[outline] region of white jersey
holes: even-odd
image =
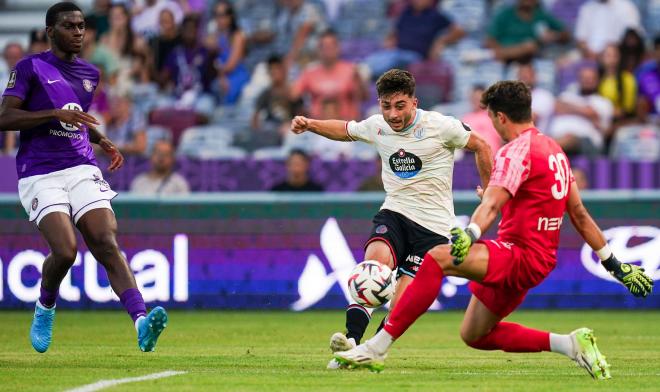
[[[350,139],[363,141],[374,145],[379,153],[382,161],[382,176],[386,197],[381,209],[387,209],[401,214],[420,225],[436,233],[448,238],[450,229],[454,222],[452,187],[454,159],[454,149],[466,147],[470,133],[470,128],[454,117],[446,116],[436,112],[417,109],[413,123],[401,132],[394,132],[379,113],[359,122],[351,121],[345,125]]]

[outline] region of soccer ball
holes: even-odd
[[[387,266],[373,260],[368,260],[360,263],[354,268],[350,275],[348,282],[349,291],[353,299],[360,305],[370,308],[375,308],[380,306],[387,302],[392,298],[394,291],[394,282],[392,276],[392,270]]]

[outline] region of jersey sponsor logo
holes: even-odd
[[[82,134],[75,132],[58,130],[50,129],[49,131],[49,135],[54,136],[62,137],[66,137],[71,139],[82,140],[84,139],[82,135]]]
[[[389,165],[394,174],[401,178],[406,179],[413,177],[418,174],[422,167],[422,162],[419,157],[409,152],[407,152],[403,149],[399,149],[396,153],[391,155],[389,159]]]
[[[537,225],[537,231],[555,231],[560,229],[564,217],[555,217],[551,218],[547,217],[539,217]]]
[[[68,103],[64,105],[63,104],[62,109],[67,110],[83,111],[81,106],[77,103]],[[68,124],[61,121],[60,122],[61,125],[65,130],[70,131],[77,131],[78,127],[73,124]],[[62,135],[56,135],[59,136],[64,136]],[[53,129],[52,131],[51,129],[51,135],[52,133]],[[68,136],[66,137],[70,137],[72,136]],[[82,137],[79,138],[82,139]],[[71,137],[74,138],[76,137]]]
[[[87,79],[83,79],[82,83],[83,87],[86,91],[91,93],[93,91],[94,87],[91,81]]]
[[[646,273],[654,280],[660,280],[660,246],[660,228],[652,226],[618,226],[602,231],[612,251],[620,262],[625,263],[633,263],[638,265],[645,269]],[[603,268],[599,259],[595,254],[589,245],[585,243],[582,248],[581,253],[581,261],[586,270],[598,277],[605,280],[616,282],[615,278],[611,276],[609,272]]]
[[[7,86],[6,88],[8,89],[13,88],[15,87],[16,79],[17,75],[15,70],[12,70],[10,74]]]

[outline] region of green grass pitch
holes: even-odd
[[[599,346],[612,365],[612,380],[597,382],[563,356],[551,353],[531,354],[513,354],[477,351],[464,346],[458,335],[461,312],[436,312],[423,316],[393,348],[383,373],[375,374],[365,371],[331,371],[324,368],[331,357],[328,347],[329,336],[343,326],[343,312],[237,312],[215,311],[170,312],[170,320],[155,353],[141,353],[137,347],[134,330],[127,316],[121,311],[95,312],[58,311],[52,346],[46,354],[38,354],[31,348],[28,337],[31,313],[25,312],[0,312],[0,391],[62,391],[102,380],[141,376],[167,370],[186,371],[182,375],[121,385],[108,389],[114,391],[243,391],[341,391],[354,390],[395,391],[399,390],[460,391],[574,391],[603,390],[655,391],[660,387],[660,312],[554,312],[519,312],[508,319],[534,327],[567,333],[577,327],[588,326],[595,330]],[[368,334],[372,333],[381,317],[382,313],[375,315]]]

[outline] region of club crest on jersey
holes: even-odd
[[[387,233],[388,229],[386,225],[380,225],[376,227],[375,232],[378,234],[383,234]]]
[[[82,83],[84,88],[86,91],[91,93],[92,92],[94,87],[91,81],[87,79],[83,79]]]
[[[407,152],[403,149],[399,149],[396,153],[392,154],[389,159],[389,165],[394,174],[401,178],[406,179],[413,177],[422,169],[422,162],[419,157],[409,152]]]
[[[415,129],[413,133],[414,137],[418,139],[422,139],[425,135],[425,130],[423,127],[419,127]]]
[[[31,203],[31,207],[33,211],[37,211],[36,210],[38,207],[38,198],[34,197]]]

